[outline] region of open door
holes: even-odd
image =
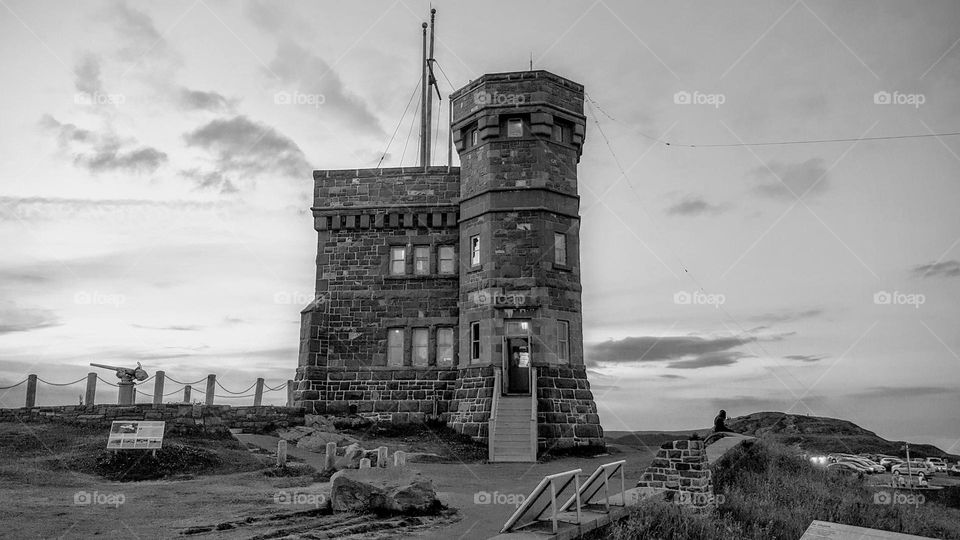
[[[530,341],[528,337],[507,337],[506,341],[505,354],[505,364],[506,383],[504,387],[506,394],[530,394],[530,378],[529,374],[530,366]]]

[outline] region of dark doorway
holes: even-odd
[[[530,363],[530,347],[529,338],[525,337],[508,337],[506,351],[507,375],[506,394],[530,394],[530,381],[529,377]]]

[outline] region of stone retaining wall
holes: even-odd
[[[637,486],[665,492],[668,498],[675,503],[700,509],[708,509],[715,506],[711,471],[708,466],[706,450],[703,441],[695,440],[678,440],[663,444],[652,463],[643,474]]]
[[[225,434],[229,428],[240,428],[249,433],[262,433],[278,428],[304,425],[304,410],[300,408],[269,406],[247,406],[233,407],[226,405],[165,404],[157,406],[150,404],[141,404],[126,406],[100,404],[87,406],[79,405],[5,409],[0,409],[0,422],[45,423],[59,423],[108,428],[114,420],[166,421],[166,433],[189,434]]]

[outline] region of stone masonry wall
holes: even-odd
[[[457,432],[472,437],[475,441],[487,443],[489,435],[489,424],[495,380],[494,368],[490,366],[463,369],[459,371],[447,421],[448,425]]]
[[[695,440],[681,440],[664,443],[651,464],[647,469],[636,486],[663,490],[675,503],[696,508],[708,508],[714,505],[713,488],[711,472],[708,466],[706,451],[703,441]]]
[[[585,366],[573,367],[538,367],[537,382],[538,450],[586,446],[604,446],[603,431],[595,402],[587,378]]]
[[[355,414],[377,420],[386,420],[398,423],[422,422],[429,416],[441,416],[448,411],[457,377],[457,370],[436,368],[424,369],[412,369],[342,368],[338,369],[312,368],[309,381],[310,389],[300,392],[307,413],[340,415]]]
[[[228,428],[240,428],[249,433],[261,433],[277,429],[304,424],[304,409],[294,407],[262,406],[258,407],[250,406],[233,407],[226,405],[165,404],[157,406],[150,404],[139,404],[131,406],[107,405],[85,405],[0,409],[0,422],[45,423],[57,423],[101,427],[107,430],[114,420],[166,421],[166,433],[227,435]]]

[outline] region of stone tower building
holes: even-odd
[[[462,168],[432,167],[314,171],[314,223],[318,233],[316,299],[302,311],[300,350],[294,401],[313,413],[356,414],[384,421],[415,422],[439,416],[457,431],[489,445],[491,461],[527,461],[546,448],[603,445],[602,430],[583,362],[579,244],[579,202],[576,171],[584,137],[583,86],[542,70],[484,75],[451,95],[453,137]]]

